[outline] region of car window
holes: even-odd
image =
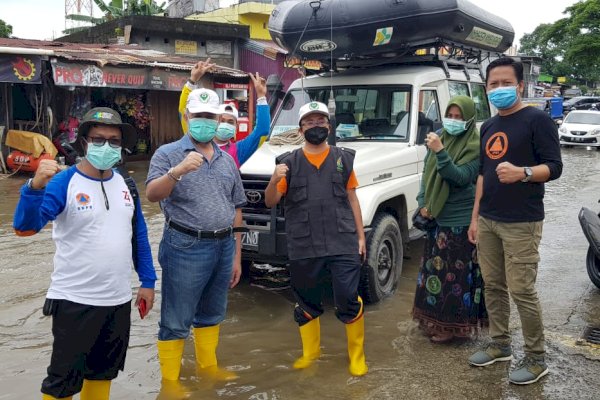
[[[430,120],[434,122],[441,122],[439,103],[437,98],[437,94],[435,90],[422,90],[421,93],[420,100],[419,111],[424,113],[425,117]]]
[[[448,84],[449,88],[449,92],[450,98],[460,95],[470,96],[469,91],[468,85],[466,83],[454,81],[449,81]]]
[[[587,113],[582,113],[572,112],[567,115],[563,123],[580,124],[587,124],[600,125],[600,113],[591,112]]]
[[[369,86],[339,86],[333,88],[336,105],[336,134],[340,140],[381,139],[391,139],[408,140],[410,131],[409,127],[411,98],[409,86],[383,86],[379,87]],[[311,101],[317,101],[327,104],[329,99],[331,87],[318,88],[294,89],[288,92],[274,121],[271,136],[272,137],[285,133],[292,134],[298,129],[298,113],[301,106]]]
[[[486,120],[490,118],[490,109],[487,96],[484,85],[482,84],[471,83],[472,98],[475,104],[476,110],[476,121],[481,122]]]

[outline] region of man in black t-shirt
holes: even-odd
[[[509,382],[517,384],[528,384],[536,382],[549,372],[545,360],[544,332],[540,305],[535,287],[539,257],[538,247],[541,238],[544,215],[544,183],[557,178],[562,174],[562,167],[559,140],[556,126],[546,113],[524,104],[520,96],[524,88],[522,64],[510,58],[501,58],[489,64],[485,75],[489,101],[498,109],[498,114],[484,123],[481,129],[480,173],[477,181],[475,202],[468,239],[477,244],[478,257],[485,285],[486,306],[488,311],[492,343],[469,358],[469,364],[476,366],[486,366],[498,361],[508,361],[512,359],[509,319],[510,312],[509,293],[516,304],[520,315],[525,343],[525,356],[509,376]]]

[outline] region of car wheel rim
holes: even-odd
[[[378,255],[378,264],[377,277],[379,282],[382,287],[385,287],[390,281],[393,274],[393,267],[395,263],[395,254],[394,245],[388,237],[382,243],[379,248]]]

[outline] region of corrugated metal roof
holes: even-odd
[[[21,39],[14,39],[0,38],[0,47],[52,51],[54,57],[76,62],[94,62],[101,66],[109,64],[114,65],[128,65],[145,66],[183,70],[191,70],[198,60],[196,57],[187,57],[169,54],[154,50],[132,45],[116,45],[94,44],[75,43]],[[221,66],[216,66],[212,74],[219,76],[244,77],[248,74],[239,70]]]

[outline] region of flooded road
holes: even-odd
[[[271,292],[242,283],[231,292],[227,320],[222,324],[219,357],[220,365],[239,372],[240,378],[232,383],[212,385],[195,376],[192,340],[186,342],[182,379],[194,399],[297,400],[318,399],[600,399],[600,347],[580,345],[576,343],[586,326],[600,326],[600,291],[591,284],[585,270],[586,243],[578,224],[577,213],[582,205],[598,211],[600,194],[600,152],[566,148],[563,153],[565,167],[562,179],[547,186],[547,214],[541,248],[542,257],[537,284],[544,314],[550,374],[535,385],[520,388],[507,382],[509,363],[501,363],[481,369],[469,367],[465,361],[483,339],[446,345],[434,345],[419,332],[410,315],[422,242],[412,243],[396,293],[379,304],[366,308],[366,355],[370,370],[364,378],[354,378],[348,375],[345,330],[335,317],[330,303],[322,320],[323,357],[314,368],[303,371],[292,370],[291,364],[301,351],[300,339],[292,315],[293,301],[290,291]],[[54,249],[49,228],[30,238],[15,238],[11,228],[12,214],[24,177],[0,179],[0,352],[2,363],[0,371],[0,399],[38,399],[40,384],[49,361],[51,346],[50,319],[42,316],[41,308],[50,277]],[[160,390],[160,374],[155,346],[160,300],[145,321],[132,313],[132,333],[125,371],[113,382],[111,399],[156,399]],[[156,258],[163,222],[157,206],[145,203],[143,207],[148,221],[153,251]],[[522,338],[518,316],[514,307],[511,319],[516,355],[522,356]],[[147,164],[135,163],[130,166],[139,184],[144,181]]]

